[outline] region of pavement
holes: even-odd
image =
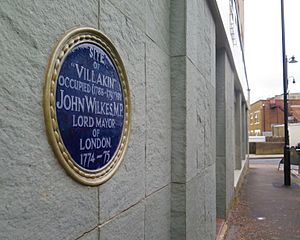
[[[226,224],[227,232],[222,239],[229,240],[285,240],[293,240],[300,239],[300,178],[293,174],[291,178],[292,185],[289,187],[284,186],[283,181],[284,178],[282,170],[277,171],[278,162],[280,161],[280,156],[272,159],[269,155],[269,158],[254,158],[250,159],[249,169],[239,193],[237,202],[230,212]]]

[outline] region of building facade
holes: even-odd
[[[272,136],[272,125],[279,125],[284,123],[284,106],[283,97],[280,95],[266,100],[260,100],[252,104],[251,103],[251,107],[249,117],[250,118],[249,125],[249,135],[254,136]],[[289,119],[289,123],[296,123],[300,121],[300,97],[298,93],[290,93],[289,96],[288,107]]]
[[[26,1],[2,0],[0,6],[1,50],[0,79],[0,158],[0,239],[33,239],[128,240],[141,239],[145,240],[192,239],[214,240],[216,235],[216,218],[226,219],[228,211],[235,192],[247,167],[247,90],[249,89],[243,54],[242,23],[239,13],[244,5],[234,0],[152,0],[124,1],[114,0],[38,1],[30,0]],[[99,30],[109,37],[121,56],[128,76],[131,99],[131,131],[128,147],[121,165],[111,179],[99,186],[89,187],[78,183],[68,176],[57,160],[48,142],[43,111],[43,91],[48,60],[56,43],[67,30],[79,26],[88,26]]]

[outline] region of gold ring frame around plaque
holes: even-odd
[[[104,34],[93,28],[85,27],[80,27],[71,29],[65,33],[53,51],[48,64],[46,71],[44,90],[44,100],[43,104],[45,121],[48,139],[56,156],[63,167],[70,176],[82,184],[92,186],[96,186],[102,184],[112,177],[120,165],[128,145],[129,136],[130,132],[131,112],[130,95],[128,82],[126,72],[121,58],[116,49],[108,38]],[[56,91],[57,79],[64,59],[71,50],[74,47],[82,43],[92,43],[98,45],[106,51],[110,57],[117,70],[122,88],[124,100],[124,120],[122,133],[118,147],[108,165],[96,171],[85,171],[76,164],[69,153],[64,144],[59,130],[56,112]]]

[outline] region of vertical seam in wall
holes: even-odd
[[[97,21],[98,25],[99,26],[97,26],[100,31],[100,1],[102,0],[98,0],[98,23]]]
[[[100,187],[98,187],[97,189],[97,193],[98,197],[97,195],[98,199],[98,240],[100,240],[100,227],[99,229],[100,223]]]
[[[188,18],[187,14],[188,16],[187,11],[187,1],[189,0],[185,0],[184,5],[184,14],[185,12],[184,21],[184,34],[185,38],[184,51],[186,57],[187,55],[187,16]]]
[[[144,195],[146,199],[147,191],[146,189],[147,185],[147,151],[146,153],[147,149],[147,78],[146,71],[147,73],[146,53],[147,49],[146,45],[146,41],[147,37],[145,38],[144,49],[145,53],[144,54],[144,64],[145,70],[144,68],[145,82],[145,176],[144,181],[145,193]]]
[[[145,198],[146,200],[147,191],[146,187],[147,187],[147,150],[147,73],[147,68],[146,70],[147,64],[146,60],[147,54],[147,50],[146,41],[147,37],[145,34],[144,52],[145,50],[144,57],[144,65],[145,67],[144,71],[145,77],[145,176],[144,180],[145,194]],[[146,212],[147,202],[145,199],[144,217],[144,240],[146,239]]]
[[[144,212],[144,238],[142,239],[146,240],[146,211],[147,203],[145,199]]]

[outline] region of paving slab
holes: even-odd
[[[283,181],[284,180],[283,171],[277,171],[277,165],[275,161],[260,161],[256,164],[255,161],[250,162],[249,171],[241,188],[237,203],[230,212],[227,222],[228,230],[225,239],[228,240],[277,240],[287,240],[300,239],[300,179],[292,174],[292,183],[290,187],[284,186]]]

